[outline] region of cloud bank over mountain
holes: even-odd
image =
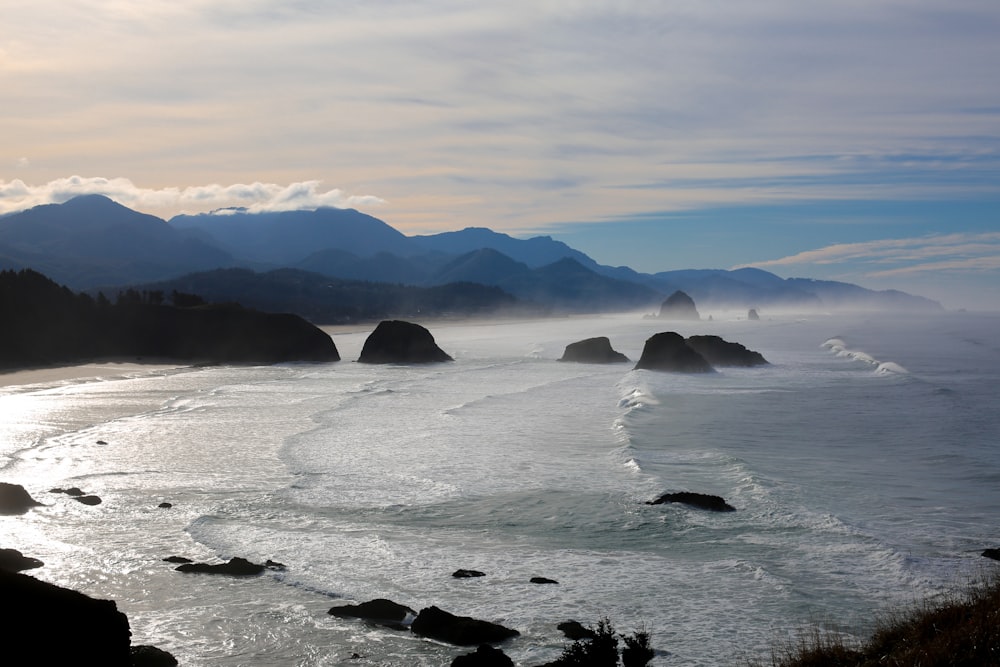
[[[319,181],[307,181],[283,185],[259,182],[227,185],[214,184],[184,187],[146,188],[137,186],[128,178],[113,178],[73,176],[54,180],[40,185],[30,185],[18,179],[8,182],[0,181],[0,214],[15,212],[43,204],[63,203],[79,195],[98,194],[107,196],[129,207],[144,211],[173,210],[196,212],[236,207],[255,213],[297,210],[312,210],[321,207],[376,209],[385,204],[385,200],[369,195],[349,195],[337,188],[324,189]]]

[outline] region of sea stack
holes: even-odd
[[[417,324],[398,320],[387,320],[381,322],[366,340],[358,361],[362,363],[384,364],[397,363],[426,363],[452,361],[452,357],[439,348],[430,332],[425,328]]]
[[[565,361],[585,363],[613,363],[630,361],[625,355],[616,351],[612,348],[608,337],[595,337],[572,343],[566,346],[563,357],[558,361]]]
[[[694,300],[683,291],[678,290],[673,293],[662,303],[659,315],[660,318],[668,319],[687,320],[700,320],[700,316],[696,308]]]
[[[693,373],[715,372],[707,360],[691,347],[687,343],[681,335],[675,332],[660,332],[647,339],[640,359],[634,368],[639,369]]]

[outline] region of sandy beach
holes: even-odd
[[[0,388],[25,385],[50,384],[72,381],[80,381],[126,377],[176,369],[185,367],[185,364],[162,362],[140,363],[133,361],[109,361],[92,362],[74,365],[46,367],[6,371],[0,371]]]

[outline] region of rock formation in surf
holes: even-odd
[[[381,321],[366,340],[358,361],[364,363],[382,364],[391,363],[426,363],[452,361],[451,357],[438,347],[431,333],[425,328],[417,324],[398,320]]]
[[[608,337],[594,337],[572,343],[566,346],[563,357],[558,361],[567,361],[585,363],[606,363],[626,362],[630,360],[623,354],[616,351],[612,348]]]
[[[655,505],[669,503],[679,503],[702,509],[719,512],[728,512],[735,511],[735,508],[729,504],[720,496],[685,491],[664,494],[652,501],[646,503],[650,505]]]
[[[406,629],[406,621],[415,617],[418,612],[406,606],[387,599],[377,599],[357,604],[336,606],[329,609],[328,614],[341,618],[356,618],[395,629]]]
[[[659,315],[660,318],[682,320],[699,320],[700,316],[698,312],[694,301],[689,295],[682,291],[678,290],[673,293],[662,303]]]
[[[184,563],[175,568],[177,571],[190,573],[217,574],[233,576],[252,576],[261,574],[267,567],[263,564],[257,564],[240,557],[233,557],[228,562],[219,564],[197,563]]]
[[[689,346],[683,337],[674,332],[663,332],[652,335],[645,343],[641,357],[634,368],[639,369],[693,373],[714,372],[713,368],[699,353]]]
[[[418,635],[457,645],[465,646],[497,643],[519,635],[518,631],[487,621],[461,616],[457,616],[442,610],[435,605],[421,610],[411,625],[411,631]]]
[[[759,353],[748,349],[740,343],[726,341],[719,336],[709,335],[697,335],[686,338],[686,343],[714,366],[741,366],[748,367],[768,364],[765,358]]]

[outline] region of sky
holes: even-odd
[[[755,266],[781,275],[843,280],[875,289],[895,288],[938,299],[948,308],[1000,308],[1000,3],[995,0],[847,0],[819,3],[796,0],[556,0],[460,2],[456,0],[168,0],[3,0],[0,41],[0,214],[95,191],[162,218],[236,205],[263,211],[334,206],[358,208],[411,235],[482,226],[520,237],[548,234],[605,263],[647,271]]]

